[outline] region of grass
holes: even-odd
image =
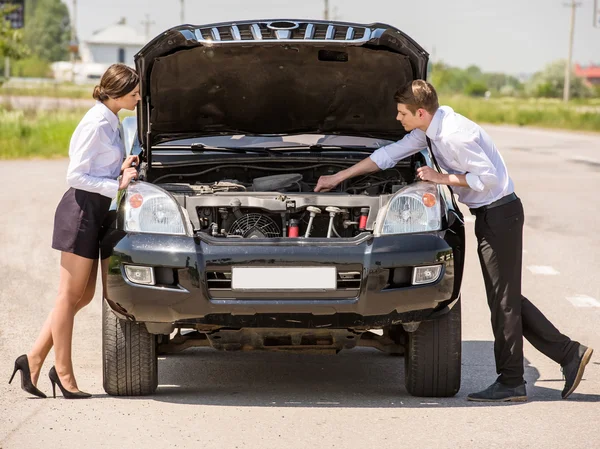
[[[462,96],[448,96],[440,98],[441,104],[446,104],[452,107],[457,112],[478,123],[511,124],[522,126],[532,126],[559,129],[600,132],[600,99],[576,100],[566,105],[561,101],[556,99],[497,98],[486,100],[482,98],[473,98]]]
[[[0,109],[0,159],[27,158],[44,158],[67,157],[70,138],[79,121],[84,114],[80,111],[29,111]]]
[[[49,82],[31,83],[15,82],[11,80],[7,83],[0,85],[0,96],[40,96],[58,98],[91,99],[94,85],[78,85],[70,83],[53,83]]]
[[[600,132],[600,99],[578,100],[565,106],[560,100],[494,98],[489,100],[459,96],[440,97],[441,104],[447,104],[460,113],[479,123],[508,124]],[[18,110],[3,108],[0,104],[0,159],[31,158],[46,158],[67,157],[70,137],[86,110],[56,110],[52,111]]]
[[[67,157],[71,135],[87,110],[55,110],[51,111],[17,110],[4,109],[0,105],[0,159],[33,158],[54,158]],[[121,120],[132,113],[127,112],[121,115]]]

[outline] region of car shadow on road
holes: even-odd
[[[152,399],[163,402],[201,405],[285,407],[354,407],[362,408],[427,407],[458,407],[487,406],[491,404],[466,401],[466,394],[486,388],[496,377],[493,355],[493,341],[464,341],[463,345],[462,386],[458,394],[451,398],[419,398],[410,396],[404,387],[404,358],[391,356],[370,348],[363,348],[342,352],[336,356],[256,352],[221,352],[209,349],[192,349],[176,355],[170,355],[159,360],[159,387]],[[562,401],[560,395],[563,385],[558,365],[554,379],[540,379],[539,371],[525,360],[529,401]],[[600,402],[600,395],[573,394],[569,401]],[[515,403],[499,406],[519,406]]]

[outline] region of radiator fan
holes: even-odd
[[[229,235],[234,235],[241,236],[245,238],[273,238],[281,236],[281,231],[273,219],[268,216],[255,213],[250,213],[242,216],[233,223],[229,231]]]

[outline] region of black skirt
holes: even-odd
[[[57,207],[55,215],[52,248],[62,251],[75,254],[90,259],[99,259],[100,241],[109,222],[109,210],[111,199],[100,194],[78,189],[70,188],[63,196]]]

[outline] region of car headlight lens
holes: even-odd
[[[183,213],[179,205],[170,193],[154,185],[143,182],[136,182],[129,185],[122,199],[123,226],[125,231],[134,232],[163,234],[186,235],[186,228]]]
[[[441,218],[440,197],[437,185],[423,182],[419,182],[403,189],[390,199],[387,205],[380,210],[374,235],[404,234],[439,230],[441,226]]]

